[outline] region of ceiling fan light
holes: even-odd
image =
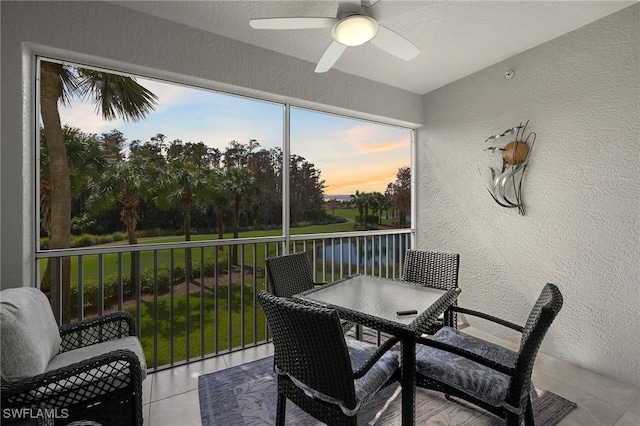
[[[340,43],[349,46],[357,46],[366,43],[376,36],[378,29],[378,23],[373,19],[364,15],[352,15],[342,19],[333,26],[332,35],[335,40]]]

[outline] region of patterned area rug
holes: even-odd
[[[201,417],[203,426],[254,426],[275,425],[275,420],[277,396],[275,379],[273,371],[273,356],[205,375],[199,376],[199,396]],[[470,405],[448,401],[441,394],[418,388],[416,392],[416,425],[444,425],[489,426],[505,424],[501,419]],[[393,384],[379,392],[376,397],[363,406],[359,414],[359,424],[387,426],[400,425],[401,403],[401,391],[399,385]],[[577,405],[544,389],[536,388],[532,393],[532,401],[537,426],[554,426]],[[323,424],[301,410],[291,402],[287,401],[286,424],[300,426],[314,426]]]

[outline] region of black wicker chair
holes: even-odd
[[[270,285],[272,293],[276,296],[289,298],[298,293],[312,289],[316,285],[326,284],[323,282],[314,282],[312,269],[308,258],[305,252],[295,253],[266,259],[266,266],[267,278]]]
[[[280,297],[290,298],[295,294],[303,292],[312,289],[314,286],[326,284],[325,282],[318,282],[314,281],[311,265],[305,252],[301,252],[292,254],[269,258],[265,260],[267,278],[272,292],[275,296]],[[346,321],[341,322],[344,333],[348,331],[354,327],[354,324]],[[361,336],[359,327],[356,331],[356,336]]]
[[[329,309],[301,304],[285,298],[280,298],[263,291],[257,294],[266,316],[267,322],[273,336],[275,368],[277,379],[278,398],[276,420],[276,425],[284,425],[287,399],[315,418],[329,425],[357,425],[357,411],[382,387],[399,379],[398,358],[390,349],[399,339],[390,339],[380,347],[346,337],[342,332],[337,312]]]
[[[47,425],[65,425],[76,421],[97,422],[103,426],[114,425],[142,425],[142,381],[146,375],[146,365],[142,348],[136,334],[132,316],[122,311],[58,327],[46,297],[40,290],[32,288],[4,289],[0,294],[2,321],[2,365],[1,404],[3,411],[2,424],[30,424],[45,419]],[[29,307],[38,311],[38,315],[33,311]],[[51,354],[46,353],[50,348]]]
[[[470,402],[506,420],[506,424],[511,426],[520,425],[524,419],[526,426],[535,425],[530,395],[532,369],[538,350],[547,331],[563,305],[563,297],[555,284],[546,284],[531,311],[524,327],[483,313],[459,307],[453,308],[458,312],[479,317],[518,331],[522,334],[518,353],[498,345],[469,335],[450,327],[444,327],[431,338],[419,338],[418,342],[424,345],[416,355],[417,377],[417,386],[438,391]]]
[[[423,286],[444,289],[458,289],[458,284],[459,262],[460,256],[456,253],[451,253],[427,251],[422,251],[410,249],[406,251],[403,270],[403,280],[419,284]],[[424,334],[434,334],[444,325],[457,328],[457,316],[454,310],[447,310],[442,317],[435,322],[425,326],[418,331]]]

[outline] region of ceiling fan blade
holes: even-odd
[[[340,57],[345,50],[347,46],[342,44],[335,41],[332,41],[318,62],[314,72],[319,73],[323,73],[329,70],[336,62]]]
[[[377,35],[369,42],[377,47],[395,56],[408,61],[416,57],[421,52],[415,45],[405,38],[397,33],[379,24]]]
[[[361,1],[359,0],[340,0],[338,1],[339,5],[339,10],[343,12],[360,12],[361,8]]]
[[[323,28],[332,28],[338,20],[337,18],[319,17],[285,17],[283,18],[261,18],[251,19],[249,22],[250,26],[255,29],[300,29]]]
[[[377,21],[391,18],[395,16],[414,11],[418,8],[426,6],[424,2],[412,1],[379,0],[374,4],[367,8],[368,15]]]

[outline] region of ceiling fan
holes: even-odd
[[[388,53],[407,61],[416,57],[420,51],[414,44],[399,34],[379,24],[378,20],[385,19],[408,10],[415,8],[415,1],[413,6],[408,2],[379,1],[367,7],[361,4],[361,0],[346,0],[338,2],[339,6],[336,17],[290,17],[256,18],[249,21],[250,26],[255,29],[295,29],[332,28],[331,33],[334,39],[325,51],[316,66],[315,73],[322,73],[328,71],[336,62],[348,46],[357,46],[368,42]]]

